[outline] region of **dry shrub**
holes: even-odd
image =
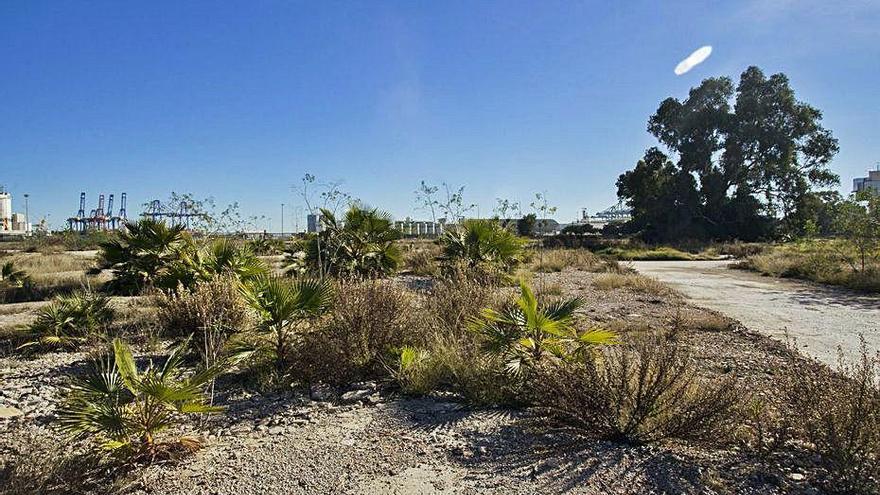
[[[169,293],[157,293],[156,298],[156,305],[158,309],[158,319],[166,334],[176,336],[184,336],[201,331],[206,328],[222,327],[232,332],[239,331],[247,327],[249,322],[248,308],[240,293],[237,280],[233,277],[218,276],[209,281],[200,282],[191,290],[181,287]]]
[[[718,332],[730,330],[732,328],[732,324],[731,320],[721,315],[712,313],[701,313],[692,316],[689,323],[692,329],[707,332]]]
[[[432,333],[458,336],[469,333],[467,329],[467,323],[469,319],[478,315],[483,308],[493,305],[495,301],[495,284],[486,280],[480,275],[470,276],[465,272],[456,272],[452,276],[437,281],[426,295],[423,302],[423,312],[426,324]]]
[[[604,438],[635,443],[648,443],[670,438],[706,442],[725,439],[734,423],[733,418],[741,400],[741,394],[732,379],[711,381],[699,378],[684,348],[654,337],[636,339],[631,344],[607,347],[594,359],[563,363],[540,370],[538,379],[534,381],[537,405],[559,420]]]
[[[500,372],[503,366],[494,358],[484,353],[476,334],[468,330],[468,321],[477,316],[483,308],[498,306],[494,285],[485,281],[469,277],[463,272],[454,277],[438,280],[421,301],[419,312],[419,323],[422,327],[424,358],[401,383],[403,389],[425,394],[430,389],[442,389],[456,393],[472,404],[484,405],[507,404],[514,401],[518,394],[508,376]]]
[[[602,290],[609,290],[626,288],[634,291],[659,297],[675,295],[676,293],[673,289],[658,280],[654,278],[634,273],[608,273],[597,276],[592,283],[593,287]]]
[[[826,462],[830,476],[828,487],[831,491],[842,493],[877,493],[880,476],[880,353],[870,353],[863,340],[859,358],[853,362],[840,357],[837,373],[811,366],[800,366],[794,371],[786,388],[800,434],[809,442],[809,446]]]
[[[297,352],[298,374],[308,382],[323,382],[340,385],[359,380],[374,378],[385,375],[394,351],[405,346],[419,347],[424,342],[417,321],[418,315],[411,295],[398,285],[380,280],[360,281],[340,281],[335,291],[335,298],[332,312],[313,329],[304,335]]]
[[[771,456],[784,450],[785,445],[792,437],[793,423],[791,415],[779,407],[775,407],[771,402],[765,399],[756,398],[744,407],[742,416],[746,426],[739,431],[740,439],[757,454],[760,459],[765,460]]]
[[[405,253],[404,264],[404,270],[414,275],[427,276],[434,276],[439,272],[439,268],[435,260],[435,256],[429,252],[425,251],[413,251]]]
[[[229,336],[247,329],[251,322],[249,309],[238,288],[240,282],[233,276],[217,276],[210,280],[198,283],[191,290],[181,286],[175,291],[168,293],[160,292],[155,295],[155,303],[158,309],[157,316],[160,327],[164,335],[181,337],[193,335],[192,346],[206,358],[216,358]]]
[[[436,276],[439,272],[439,266],[436,260],[440,254],[440,247],[433,243],[428,244],[424,243],[413,243],[406,248],[403,252],[403,264],[404,270],[414,275],[427,276]]]

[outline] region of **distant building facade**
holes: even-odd
[[[0,185],[0,235],[20,236],[31,234],[31,226],[25,214],[13,211],[12,202],[12,195]]]
[[[880,170],[873,170],[868,172],[868,177],[854,178],[853,181],[853,192],[856,193],[870,189],[876,192],[880,193]]]
[[[408,218],[394,222],[394,228],[401,232],[404,236],[411,237],[436,237],[442,235],[445,223],[439,222],[416,220]]]
[[[307,214],[307,232],[312,233],[316,233],[322,231],[321,226],[319,218],[319,215],[315,214]]]

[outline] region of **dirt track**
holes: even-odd
[[[633,265],[640,273],[660,279],[686,295],[697,305],[716,310],[739,320],[748,328],[784,340],[787,335],[795,340],[801,351],[831,365],[836,363],[838,346],[849,356],[859,348],[859,335],[864,336],[870,350],[880,350],[880,297],[861,294],[848,290],[801,282],[764,277],[752,273],[728,269],[729,261],[659,261],[655,262],[637,262]]]

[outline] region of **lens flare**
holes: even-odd
[[[674,71],[676,75],[683,75],[708,58],[712,52],[712,47],[708,45],[699,48],[692,53],[675,67]]]

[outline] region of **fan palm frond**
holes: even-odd
[[[559,359],[565,359],[583,353],[588,347],[616,343],[616,336],[613,332],[596,329],[580,333],[573,325],[573,315],[575,310],[582,305],[582,301],[576,298],[551,302],[543,305],[525,283],[520,283],[520,298],[500,310],[484,309],[478,318],[471,321],[471,329],[481,335],[485,352],[502,358],[507,371],[515,375],[521,374],[523,367],[533,365],[548,356]]]
[[[130,348],[118,338],[113,343],[113,355],[96,361],[88,372],[73,381],[59,410],[59,420],[62,430],[76,436],[92,436],[103,449],[134,453],[151,452],[156,448],[156,434],[180,422],[183,415],[220,412],[224,409],[209,404],[204,392],[205,384],[229,367],[226,362],[220,362],[209,368],[198,370],[187,378],[182,366],[185,343],[175,348],[161,367],[154,367],[152,362],[143,370],[139,370]]]

